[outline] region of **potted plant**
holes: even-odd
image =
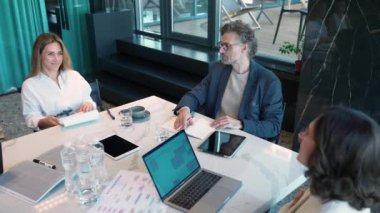
[[[302,66],[302,49],[298,46],[295,44],[288,41],[285,41],[279,49],[279,52],[283,54],[296,54],[297,58],[297,59],[295,62],[295,70],[297,74],[299,74],[301,70]]]

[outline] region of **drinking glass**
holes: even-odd
[[[104,146],[102,143],[100,143],[98,139],[94,139],[92,143],[92,150],[90,160],[91,166],[93,170],[97,192],[101,192],[100,191],[106,184],[108,180],[108,175],[105,163],[105,159]]]
[[[167,140],[168,139],[170,134],[168,129],[166,128],[164,128],[160,127],[156,129],[156,138],[159,143],[161,143]]]
[[[121,117],[120,119],[122,128],[123,127],[128,127],[132,126],[133,122],[132,111],[131,109],[125,109],[120,112]]]
[[[84,205],[90,205],[97,201],[97,197],[96,182],[92,168],[91,169],[90,159],[92,148],[92,146],[87,143],[87,141],[80,137],[75,146],[77,163],[77,170],[78,178],[77,185],[79,198],[79,202]]]
[[[70,146],[64,146],[60,153],[61,157],[62,165],[65,171],[65,187],[68,194],[70,196],[74,195],[76,192],[76,188],[77,174],[76,170],[77,166],[76,159],[76,153],[74,147]]]

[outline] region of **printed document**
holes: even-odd
[[[167,207],[160,199],[156,191],[149,175],[150,174],[126,170],[120,170],[114,178],[103,191],[95,205],[87,211],[90,213],[117,212],[147,212],[151,213],[158,212],[166,212]]]

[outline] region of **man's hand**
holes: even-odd
[[[80,108],[80,112],[88,112],[92,110],[93,110],[93,104],[90,102],[87,102],[83,103],[83,104]]]
[[[189,125],[191,125],[193,124],[193,120],[191,115],[190,110],[188,107],[182,107],[179,111],[178,109],[178,114],[176,119],[174,123],[174,129],[179,130],[177,131],[184,129]]]
[[[216,118],[211,124],[211,126],[217,129],[231,128],[232,129],[242,129],[242,122],[239,120],[233,118],[226,115]]]
[[[59,121],[59,119],[53,116],[48,116],[44,118],[39,120],[38,125],[38,126],[40,129],[44,129],[55,126],[60,124]]]

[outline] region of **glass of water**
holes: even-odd
[[[76,192],[76,186],[77,176],[76,167],[77,169],[76,155],[75,148],[72,146],[64,146],[60,153],[61,157],[62,165],[65,171],[65,187],[67,192],[69,196],[73,196]]]
[[[75,146],[76,151],[77,169],[78,180],[77,181],[77,185],[79,200],[80,203],[84,205],[90,205],[97,201],[96,181],[93,170],[91,166],[90,158],[91,156],[92,147],[87,141],[80,137]]]
[[[121,115],[120,119],[121,125],[123,127],[128,127],[132,126],[133,122],[132,111],[131,109],[125,109],[120,111],[120,117]]]
[[[97,192],[100,192],[101,190],[106,184],[108,180],[108,175],[106,167],[105,160],[104,145],[97,139],[96,139],[91,142],[92,148],[90,160],[91,166],[94,174],[96,185]]]

